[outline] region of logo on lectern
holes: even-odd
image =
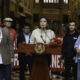
[[[37,54],[39,54],[39,55],[44,53],[45,51],[45,45],[40,43],[38,43],[34,46],[36,47],[34,48]]]

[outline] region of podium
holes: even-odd
[[[16,52],[29,53],[38,55],[34,60],[32,67],[31,76],[30,75],[30,80],[50,80],[49,72],[48,65],[45,58],[41,56],[40,58],[40,55],[47,54],[59,54],[57,53],[61,51],[61,47],[60,46],[56,46],[45,44],[19,44],[19,46]]]

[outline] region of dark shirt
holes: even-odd
[[[63,59],[65,57],[74,57],[76,54],[76,52],[74,48],[75,41],[76,41],[79,35],[76,31],[74,34],[72,34],[66,33],[66,34],[63,39],[62,51],[62,55]]]

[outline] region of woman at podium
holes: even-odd
[[[41,17],[39,21],[39,27],[37,29],[33,30],[32,35],[31,33],[30,43],[33,44],[39,43],[46,44],[50,43],[53,39],[55,37],[55,33],[51,30],[49,28],[48,19],[45,17]],[[39,63],[44,64],[44,63],[47,64],[49,70],[50,66],[51,58],[51,56],[52,55],[48,54],[37,55],[35,53],[34,58],[35,60],[36,58],[38,62],[37,63],[38,63],[37,66],[37,68]],[[46,61],[43,60],[44,58],[45,60]],[[42,63],[41,61],[42,59]],[[38,60],[39,60],[40,61],[38,61]]]

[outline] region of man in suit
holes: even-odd
[[[12,42],[10,38],[10,34],[8,29],[6,27],[2,28],[0,26],[0,80],[4,80],[3,79],[7,80],[11,80],[11,64],[14,56],[13,52],[14,53],[12,45]]]
[[[19,58],[18,56],[19,61],[20,71],[20,80],[25,80],[25,72],[26,64],[28,64],[29,70],[31,73],[32,63],[32,55],[29,53],[19,53]],[[25,24],[24,24],[23,28],[23,32],[18,36],[17,41],[17,45],[20,43],[26,42],[24,43],[29,44],[30,36],[31,34],[30,29],[30,25],[31,24],[27,23]]]

